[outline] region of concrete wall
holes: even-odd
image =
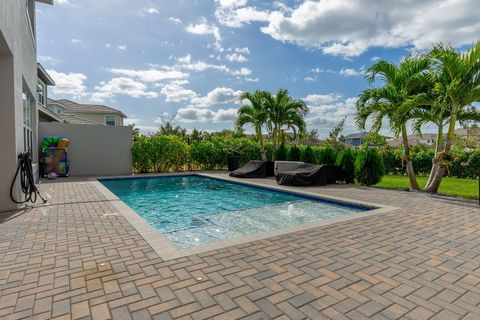
[[[0,0],[0,151],[0,211],[10,210],[18,207],[10,200],[9,193],[10,185],[14,175],[17,163],[17,156],[24,149],[23,136],[23,107],[22,92],[24,82],[35,99],[37,75],[35,35],[32,33],[27,13],[25,1],[15,0]],[[34,123],[33,130],[35,136],[36,120],[39,112],[34,108],[33,113]],[[18,186],[15,193],[19,194]]]
[[[77,112],[65,111],[64,114],[69,115],[74,115],[80,118],[92,121],[96,123],[105,124],[106,124],[106,119],[104,118],[108,115],[114,115],[116,118],[116,125],[119,126],[123,126],[123,119],[121,116],[114,114],[105,114],[95,113]]]
[[[68,151],[68,157],[70,161],[70,175],[76,175],[100,176],[107,175],[127,175],[132,173],[132,161],[131,157],[132,135],[132,129],[128,127],[55,123],[49,123],[41,122],[39,125],[39,137],[40,141],[46,136],[62,136],[70,139],[70,145]]]

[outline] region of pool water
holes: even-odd
[[[289,193],[280,192],[194,175],[179,176],[118,179],[105,179],[100,181],[104,185],[138,214],[170,240],[178,247],[184,248],[292,226],[331,218],[369,210],[365,208],[305,197]]]

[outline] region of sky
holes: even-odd
[[[81,103],[103,104],[123,111],[127,116],[126,122],[139,128],[144,132],[154,132],[162,120],[169,119],[188,129],[218,130],[234,128],[235,114],[240,105],[239,96],[243,91],[288,89],[292,98],[305,100],[310,109],[306,120],[309,130],[318,129],[320,136],[326,136],[338,121],[347,116],[345,133],[357,132],[353,122],[356,98],[361,91],[370,87],[363,77],[364,69],[382,58],[397,64],[403,56],[429,49],[434,43],[441,42],[463,49],[479,39],[480,25],[477,0],[324,0],[318,1],[296,0],[275,1],[233,0],[55,0],[54,6],[37,4],[38,59],[57,83],[49,89],[49,96],[54,99],[66,98]]]

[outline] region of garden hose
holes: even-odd
[[[31,158],[30,156],[30,152],[25,153],[20,153],[17,160],[19,160],[16,172],[10,188],[10,197],[12,201],[18,204],[22,204],[28,202],[35,203],[37,199],[37,195],[45,204],[48,201],[42,197],[38,189],[35,184]],[[24,200],[16,200],[13,193],[14,189],[15,183],[19,174],[20,174],[20,181],[22,193],[24,194]]]

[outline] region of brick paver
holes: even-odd
[[[49,204],[24,211],[0,214],[0,318],[5,319],[229,319],[480,319],[480,208],[473,203],[421,194],[346,186],[335,186],[308,188],[318,193],[397,206],[400,210],[284,235],[164,262],[106,198],[86,179],[67,178],[41,185],[41,192],[49,198]],[[275,184],[270,180],[255,180],[267,184]]]

